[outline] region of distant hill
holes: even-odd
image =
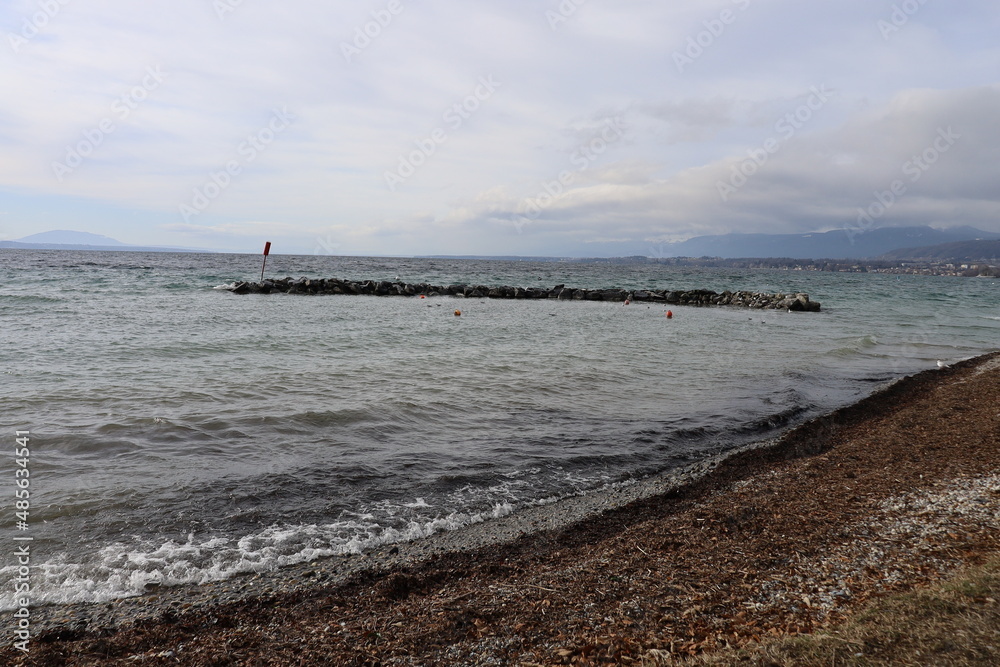
[[[16,242],[26,244],[47,244],[70,245],[106,246],[123,246],[127,244],[106,236],[84,232],[65,230],[55,230],[35,234],[16,240]]]
[[[439,259],[462,260],[484,260],[507,261],[546,262],[563,262],[569,259],[565,257],[547,256],[518,256],[514,255],[506,256],[480,255],[419,255],[414,257],[418,259]]]
[[[976,240],[947,243],[920,247],[898,249],[884,254],[880,259],[900,261],[926,261],[960,263],[985,263],[993,265],[1000,264],[1000,240]]]
[[[76,250],[107,251],[157,252],[215,252],[206,250],[155,246],[146,246],[128,245],[106,236],[84,232],[65,230],[55,230],[31,235],[14,241],[0,241],[0,248],[15,249]]]
[[[685,257],[768,258],[773,257],[859,259],[877,258],[898,249],[951,243],[981,239],[1000,240],[1000,235],[969,227],[938,229],[927,226],[913,227],[884,227],[860,232],[841,229],[822,233],[794,234],[732,234],[694,237],[685,241],[669,244],[660,249],[662,256]]]

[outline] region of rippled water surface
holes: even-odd
[[[0,250],[0,396],[10,452],[16,429],[31,431],[31,512],[28,532],[14,529],[14,459],[1,480],[9,517],[0,530],[3,545],[19,534],[32,536],[32,583],[36,601],[103,600],[139,592],[147,584],[202,581],[425,535],[515,511],[520,507],[639,478],[753,440],[851,401],[894,378],[997,348],[1000,337],[1000,288],[995,280],[771,271],[685,270],[662,266],[457,260],[271,256],[267,274],[495,285],[747,290],[806,293],[824,305],[821,314],[673,306],[674,319],[645,304],[350,296],[234,295],[218,287],[259,276],[259,256]],[[13,606],[13,557],[0,562],[0,608]]]

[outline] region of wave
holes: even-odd
[[[117,543],[106,546],[94,555],[91,562],[72,562],[64,555],[39,565],[32,578],[33,602],[42,603],[105,602],[116,599],[141,595],[152,585],[174,586],[188,584],[200,584],[227,579],[240,574],[267,571],[324,557],[360,553],[384,545],[411,541],[508,515],[514,511],[513,505],[501,502],[488,511],[468,513],[459,512],[440,517],[428,517],[411,521],[399,527],[385,526],[366,515],[321,525],[273,526],[240,538],[210,537],[200,541],[191,533],[183,544],[172,540],[161,543]],[[12,586],[5,586],[0,596],[0,611],[16,608]],[[16,565],[0,568],[0,580],[12,580],[16,575]],[[419,497],[410,506],[417,508],[430,507]]]
[[[57,297],[37,295],[6,295],[0,294],[0,306],[9,304],[14,305],[19,305],[41,303],[61,303],[67,300]]]
[[[837,357],[851,357],[863,354],[867,351],[879,345],[879,341],[875,334],[869,334],[858,338],[848,339],[838,339],[836,342],[840,343],[839,347],[834,348],[826,352],[827,355]]]
[[[538,466],[507,473],[487,485],[468,483],[455,487],[443,497],[418,496],[398,501],[381,500],[360,511],[344,511],[336,521],[267,526],[234,537],[188,534],[186,541],[148,538],[110,544],[83,558],[63,553],[39,565],[32,578],[33,597],[39,604],[98,603],[145,594],[151,586],[175,586],[222,581],[242,574],[263,572],[322,558],[368,552],[382,546],[420,540],[441,533],[508,516],[519,509],[552,504],[566,498],[601,490],[631,486],[636,479],[613,480],[606,474],[589,474],[557,467],[548,471],[560,477],[559,489],[537,498],[522,497],[521,490],[535,487],[537,474],[547,472]],[[0,612],[15,608],[13,587],[0,585]],[[16,577],[16,566],[0,567],[0,584]]]

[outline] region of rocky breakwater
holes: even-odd
[[[268,294],[277,292],[295,294],[402,296],[448,296],[468,298],[545,299],[626,302],[649,302],[667,305],[714,306],[740,306],[749,308],[816,312],[820,311],[820,303],[811,301],[806,293],[772,294],[743,291],[725,291],[720,293],[709,290],[635,290],[613,289],[580,289],[557,285],[551,288],[473,285],[457,284],[442,286],[425,283],[407,283],[395,281],[355,281],[332,278],[326,279],[285,277],[278,279],[267,279],[260,282],[237,282],[229,289],[236,294]]]

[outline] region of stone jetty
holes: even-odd
[[[423,283],[415,284],[396,281],[355,281],[332,278],[326,279],[285,277],[278,279],[266,279],[260,282],[237,282],[230,289],[235,294],[266,294],[275,293],[329,295],[359,295],[425,297],[447,296],[467,298],[530,299],[549,299],[623,302],[627,300],[668,305],[713,306],[735,306],[748,308],[816,312],[820,311],[820,303],[811,301],[805,293],[772,294],[743,291],[725,291],[720,293],[709,290],[635,290],[613,289],[581,289],[557,285],[551,288],[455,284],[444,286]]]

